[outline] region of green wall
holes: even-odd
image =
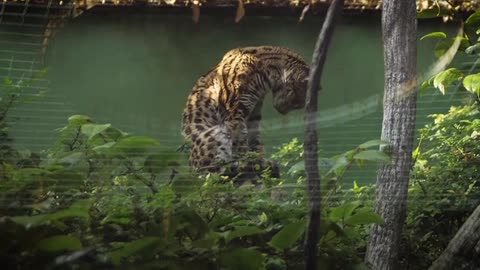
[[[39,149],[44,148],[55,136],[54,128],[62,126],[68,116],[75,113],[86,114],[101,122],[108,122],[128,132],[156,137],[164,144],[174,148],[181,144],[180,125],[181,114],[188,94],[197,78],[220,60],[225,51],[235,47],[254,45],[278,45],[293,48],[309,59],[323,18],[309,17],[301,24],[296,17],[246,17],[238,24],[233,23],[233,17],[217,16],[201,16],[199,24],[193,24],[190,16],[148,15],[93,11],[84,14],[68,24],[57,35],[50,47],[46,63],[49,68],[48,78],[50,82],[49,91],[38,114],[25,109],[17,111],[19,116],[29,115],[30,121],[23,121],[16,126],[16,132],[21,135],[30,130],[36,129],[36,136],[20,136],[17,141],[20,146],[33,145]],[[323,78],[323,89],[320,95],[319,129],[320,147],[328,157],[349,149],[367,140],[379,138],[382,118],[381,95],[383,91],[383,60],[380,17],[357,16],[345,18],[338,25],[329,53]],[[268,149],[302,135],[303,127],[301,111],[282,117],[274,111],[269,100],[264,107],[264,120],[262,124],[265,142]],[[457,102],[458,98],[442,97],[435,91],[431,90],[420,98],[418,114],[419,126],[424,124],[428,113],[445,111],[452,102]],[[420,69],[424,70],[435,60],[432,51],[433,41],[421,41],[419,45],[418,61]],[[362,182],[374,180],[374,170],[353,170],[349,179],[356,178]],[[420,23],[419,34],[442,29],[453,30],[445,25]]]

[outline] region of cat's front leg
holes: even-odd
[[[243,121],[238,120],[232,123],[231,122],[232,137],[232,141],[233,155],[237,157],[237,158],[241,158],[245,156],[249,149],[248,148],[248,135],[247,124]]]

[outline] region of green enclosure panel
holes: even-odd
[[[226,51],[236,47],[256,45],[273,45],[286,46],[296,50],[310,61],[314,46],[323,18],[311,16],[299,23],[297,17],[246,17],[239,23],[234,23],[232,17],[220,16],[201,16],[198,24],[193,23],[190,16],[154,14],[104,12],[93,9],[66,24],[56,35],[50,45],[44,63],[48,68],[48,93],[34,104],[27,104],[15,110],[15,116],[22,118],[14,127],[17,146],[42,150],[53,142],[56,135],[55,129],[64,125],[68,116],[74,114],[85,114],[102,123],[107,122],[128,132],[158,138],[162,144],[174,149],[183,143],[180,130],[181,114],[188,95],[196,79],[218,62]],[[330,156],[350,149],[367,140],[379,138],[381,134],[383,78],[383,58],[380,17],[355,16],[343,18],[339,23],[332,42],[323,76],[318,127],[320,148],[325,156]],[[303,119],[301,110],[283,117],[275,112],[269,96],[265,103],[262,127],[263,137],[268,153],[272,153],[275,147],[287,142],[296,137],[303,139]],[[442,96],[436,91],[430,89],[419,98],[418,113],[418,126],[424,125],[430,113],[446,111],[450,105],[459,101],[459,95]],[[434,41],[419,41],[418,58],[419,71],[425,71],[435,60],[433,53]],[[375,178],[374,165],[367,170],[351,170],[348,180],[356,179],[362,182],[372,182]],[[419,37],[425,33],[441,30],[455,32],[454,27],[437,23],[419,23]]]

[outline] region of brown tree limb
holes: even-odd
[[[333,0],[329,8],[319,36],[316,43],[312,59],[311,68],[308,81],[305,110],[305,127],[304,150],[305,166],[309,198],[309,211],[308,222],[305,241],[305,269],[317,269],[317,247],[319,235],[320,215],[320,203],[321,199],[320,186],[320,176],[318,166],[318,146],[316,128],[316,122],[318,106],[318,92],[320,88],[320,81],[326,58],[328,49],[333,33],[336,18],[342,9],[344,4],[344,0]]]
[[[462,226],[443,252],[432,265],[428,270],[459,269],[480,269],[480,204]]]
[[[384,89],[384,110],[382,130],[382,139],[390,143],[388,152],[392,154],[392,163],[383,165],[378,171],[375,210],[385,221],[385,225],[374,225],[371,231],[365,259],[373,270],[390,270],[399,268],[399,249],[403,226],[405,219],[409,178],[412,165],[412,153],[415,129],[416,109],[416,87],[417,23],[415,1],[397,0],[383,1],[382,24],[384,51],[385,84]]]

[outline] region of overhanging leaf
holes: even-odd
[[[341,155],[337,157],[334,164],[330,170],[327,174],[335,173],[337,175],[341,174],[341,172],[343,172],[345,168],[349,163],[348,159],[347,159],[346,155]]]
[[[462,79],[463,77],[463,73],[459,70],[455,68],[450,68],[436,75],[434,79],[433,84],[435,88],[439,89],[442,94],[445,94],[447,86],[448,87],[449,86],[453,83]]]
[[[427,34],[421,37],[420,40],[426,39],[429,38],[438,38],[443,39],[447,38],[447,35],[443,32],[433,32],[428,34]]]
[[[451,15],[452,13],[452,11],[448,9],[441,6],[440,7],[436,5],[435,5],[429,8],[425,9],[424,9],[417,13],[417,18],[420,19],[428,19],[441,17]]]
[[[355,209],[359,207],[359,203],[346,203],[342,205],[337,207],[332,208],[329,214],[329,216],[330,220],[334,222],[345,219],[345,218],[350,217],[350,216]]]
[[[336,162],[329,158],[319,158],[318,161],[318,165],[319,169],[322,174],[326,174],[324,173],[330,171],[335,164],[335,163]]]
[[[467,91],[471,92],[473,94],[480,95],[480,73],[476,73],[478,74],[472,74],[465,77],[463,81],[463,85]]]
[[[371,210],[369,209],[361,209],[345,220],[345,224],[350,225],[361,225],[376,224],[383,225],[384,223],[383,219],[377,214]]]
[[[61,220],[66,218],[70,218],[77,217],[88,219],[89,217],[89,209],[92,203],[92,200],[81,200],[71,205],[69,208],[57,211],[49,214],[45,214],[32,216],[17,216],[11,218],[13,221],[26,227],[35,226],[43,224],[50,221],[54,221]]]
[[[379,150],[366,150],[360,152],[353,157],[354,159],[358,160],[377,161],[390,161],[390,157],[386,154],[383,152]]]
[[[84,158],[84,153],[82,152],[74,152],[70,154],[61,158],[57,161],[59,164],[68,165],[72,165],[76,164]]]
[[[130,155],[134,156],[143,154],[149,150],[156,148],[160,144],[154,139],[149,137],[141,136],[129,136],[121,139],[113,146],[113,149],[119,153]]]
[[[89,123],[93,122],[92,121],[90,117],[83,115],[73,115],[68,118],[68,122],[69,126],[80,126]]]
[[[117,142],[110,142],[100,145],[94,147],[93,149],[96,153],[101,154],[105,154],[109,152],[116,143]]]
[[[229,231],[225,233],[225,240],[227,243],[236,238],[238,238],[246,236],[258,234],[262,234],[264,232],[263,230],[253,226],[237,226],[233,231]]]
[[[290,224],[286,226],[276,234],[275,234],[271,240],[268,244],[273,247],[281,250],[291,248],[300,238],[303,234],[305,230],[305,225],[306,227],[305,221],[301,220]]]
[[[469,16],[465,22],[465,26],[475,30],[480,27],[480,10],[477,10],[476,12]]]
[[[81,128],[81,132],[84,134],[90,139],[106,130],[107,128],[111,127],[111,124],[83,124]]]
[[[478,54],[480,51],[480,43],[477,43],[473,45],[466,48],[465,53],[470,54]]]
[[[89,210],[91,205],[93,201],[91,200],[83,200],[76,202],[66,209],[64,209],[48,215],[48,219],[58,220],[66,218],[76,217],[89,218]]]
[[[288,174],[292,175],[306,171],[305,170],[305,164],[303,160],[295,164],[288,170]]]
[[[358,146],[358,148],[364,149],[385,144],[389,144],[388,142],[381,140],[372,140],[365,142]]]
[[[75,237],[68,235],[59,235],[40,240],[35,246],[40,250],[49,252],[72,251],[76,251],[82,249],[82,245],[79,239]]]

